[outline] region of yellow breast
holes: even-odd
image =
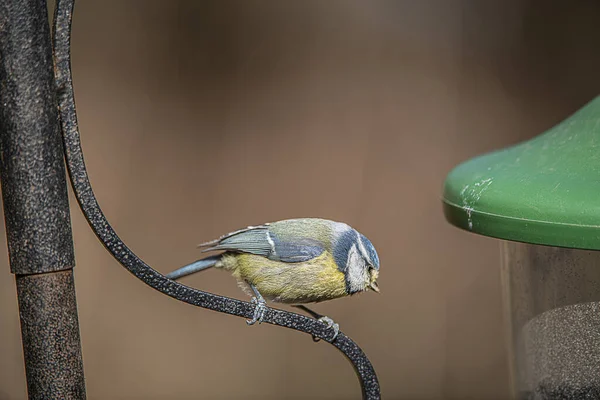
[[[275,301],[292,304],[318,302],[342,297],[347,295],[344,274],[338,270],[334,260],[330,253],[324,251],[322,255],[306,262],[298,263],[286,263],[270,260],[260,256],[249,254],[225,254],[217,266],[231,271],[238,280],[247,282],[255,286],[263,297]]]

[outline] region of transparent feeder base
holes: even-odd
[[[502,248],[502,275],[510,357],[511,377],[514,397],[520,399],[600,399],[600,252],[543,246],[504,241]]]

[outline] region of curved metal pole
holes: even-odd
[[[0,0],[0,175],[9,259],[11,272],[15,275],[28,399],[60,398],[65,399],[84,399],[86,395],[73,271],[75,262],[69,208],[66,176],[58,116],[47,5],[45,0]]]
[[[150,267],[128,248],[117,235],[101,211],[91,187],[84,162],[76,114],[70,63],[70,38],[74,0],[57,0],[55,9],[53,37],[56,79],[58,90],[59,113],[61,119],[63,139],[68,170],[73,189],[81,208],[93,231],[111,254],[131,273],[151,287],[178,300],[197,306],[247,319],[252,318],[255,306],[251,303],[217,295],[191,288],[169,279]],[[360,347],[340,331],[335,340],[331,340],[332,332],[319,321],[298,314],[272,308],[268,308],[264,316],[263,322],[305,332],[330,343],[340,350],[351,362],[359,378],[364,399],[380,399],[380,387],[374,370],[370,362]]]

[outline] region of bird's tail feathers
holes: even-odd
[[[212,267],[221,259],[221,255],[214,256],[210,256],[196,261],[169,273],[170,274],[165,275],[168,279],[176,280],[186,276]]]

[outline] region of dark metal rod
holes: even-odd
[[[61,141],[48,14],[46,0],[0,0],[0,173],[10,267],[16,278],[28,394],[31,399],[53,398],[72,399],[85,399],[85,390],[82,356],[73,275],[73,268],[75,264],[64,161]]]

